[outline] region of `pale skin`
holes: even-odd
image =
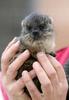
[[[32,100],[66,100],[66,96],[68,88],[68,86],[65,73],[63,67],[54,57],[47,55],[42,52],[39,52],[37,55],[37,61],[33,63],[32,68],[33,66],[33,70],[29,72],[25,71],[23,71],[22,76],[19,80],[16,81],[15,78],[17,74],[17,71],[26,60],[30,57],[30,53],[29,50],[26,50],[18,56],[19,57],[10,64],[10,59],[14,56],[17,51],[18,51],[20,42],[18,40],[16,43],[14,38],[8,45],[4,51],[1,58],[1,64],[2,76],[2,80],[3,84],[6,89],[7,93],[9,97],[9,100],[31,100],[23,91],[23,87],[26,86],[31,96]],[[41,84],[42,91],[43,93],[41,94],[36,87],[32,80],[33,76],[34,77],[37,76]]]

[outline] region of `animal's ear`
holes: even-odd
[[[23,26],[24,21],[22,19],[21,23],[21,26]]]

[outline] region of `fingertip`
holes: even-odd
[[[51,55],[50,54],[46,55],[51,58],[55,58]]]
[[[11,49],[14,50],[18,50],[20,45],[20,41],[19,40],[17,41],[13,44],[12,43]]]
[[[26,54],[30,55],[30,53],[28,49],[27,49],[23,52]]]
[[[19,45],[20,43],[19,39],[15,44],[15,45]]]
[[[10,46],[15,43],[17,42],[17,37],[15,37],[12,39],[13,40],[9,42],[8,46]]]
[[[39,64],[36,60],[33,64],[33,68],[37,67]]]
[[[38,52],[37,55],[37,57],[41,57],[45,56],[45,53],[43,52]]]
[[[29,71],[25,70],[22,72],[22,77],[24,77],[28,72]]]
[[[18,37],[14,37],[12,41],[15,41],[17,38]]]
[[[28,71],[26,70],[25,69],[22,73],[22,77],[24,81],[25,82],[31,81],[30,80],[31,78]]]
[[[24,60],[26,60],[30,57],[30,53],[29,50],[26,50],[21,54]]]

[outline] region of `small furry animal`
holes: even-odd
[[[22,52],[26,49],[28,49],[30,51],[31,55],[29,59],[24,63],[18,71],[18,73],[16,77],[16,80],[20,78],[22,74],[23,71],[25,70],[29,71],[32,70],[32,66],[33,62],[37,60],[36,58],[36,54],[41,51],[47,53],[45,54],[50,54],[54,56],[55,56],[55,33],[53,28],[53,24],[52,20],[48,15],[44,15],[36,13],[32,13],[23,20],[22,21],[21,23],[22,29],[20,36],[19,35],[18,40],[20,40],[21,44],[20,43],[20,48],[18,54]],[[33,80],[35,84],[39,90],[41,92],[42,92],[41,90],[41,86],[39,81],[36,76]],[[28,91],[26,87],[25,86],[24,91],[30,96]]]
[[[22,46],[23,49],[29,49],[32,55],[34,55],[36,53],[40,51],[42,51],[46,53],[52,53],[50,52],[55,53],[55,48],[54,50],[55,46],[55,33],[53,29],[52,17],[51,19],[50,17],[46,15],[36,14],[38,13],[34,13],[28,16],[22,21],[21,26],[22,24],[22,29],[20,37],[19,36]]]

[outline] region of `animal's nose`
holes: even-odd
[[[39,35],[39,31],[36,30],[32,32],[32,33],[34,37],[38,37]]]
[[[39,31],[35,30],[32,32],[32,35],[34,40],[38,40],[39,38]]]

